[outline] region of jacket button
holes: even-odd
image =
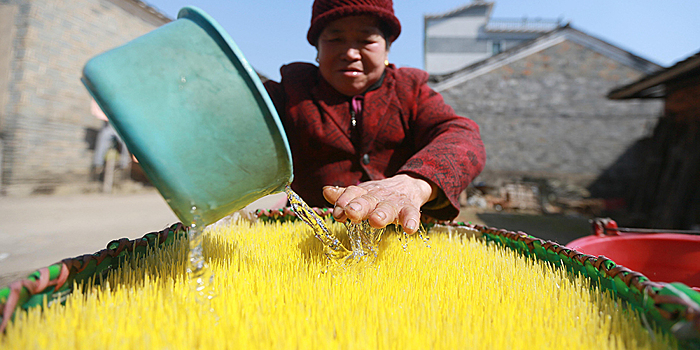
[[[362,158],[362,162],[364,165],[368,165],[370,162],[370,158],[368,154],[364,154]]]

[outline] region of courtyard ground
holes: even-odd
[[[159,193],[152,189],[146,188],[135,193],[66,195],[19,197],[0,197],[0,289],[38,269],[55,263],[63,259],[96,252],[105,248],[110,241],[124,237],[132,239],[141,237],[148,232],[158,231],[178,221]],[[522,231],[537,237],[565,244],[574,239],[589,234],[590,230],[586,217],[501,213],[474,208],[464,208],[456,220],[516,231]],[[278,199],[264,199],[261,204],[272,203]]]

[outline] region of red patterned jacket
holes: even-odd
[[[431,180],[445,193],[442,203],[427,203],[422,209],[423,213],[441,220],[452,219],[459,214],[458,196],[481,171],[485,162],[485,153],[478,126],[469,119],[456,115],[451,107],[444,103],[442,96],[427,86],[428,73],[417,69],[388,67],[381,86],[365,94],[363,110],[355,128],[351,122],[351,98],[337,92],[321,77],[317,67],[306,63],[294,63],[281,68],[281,83],[267,81],[265,86],[273,101],[286,131],[292,154],[294,173],[292,187],[310,206],[329,207],[322,194],[322,187],[326,185],[347,186],[370,180],[377,180],[403,173]]]

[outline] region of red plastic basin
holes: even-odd
[[[618,236],[587,236],[570,242],[567,246],[580,252],[595,256],[603,255],[612,260],[616,263],[643,274],[653,282],[680,282],[700,291],[700,236],[681,234],[659,233],[657,234],[626,234]]]

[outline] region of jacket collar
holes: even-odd
[[[395,81],[393,77],[395,66],[392,64],[387,66],[380,80],[364,92],[363,116],[373,116],[362,121],[362,138],[358,152],[365,152],[370,149],[375,138],[382,128],[386,125],[390,118],[378,117],[387,115],[387,111],[394,97],[393,93]],[[317,69],[317,84],[311,89],[311,93],[319,109],[322,119],[329,117],[346,138],[348,143],[352,144],[348,126],[350,122],[349,103],[352,98],[336,91],[321,75]]]

